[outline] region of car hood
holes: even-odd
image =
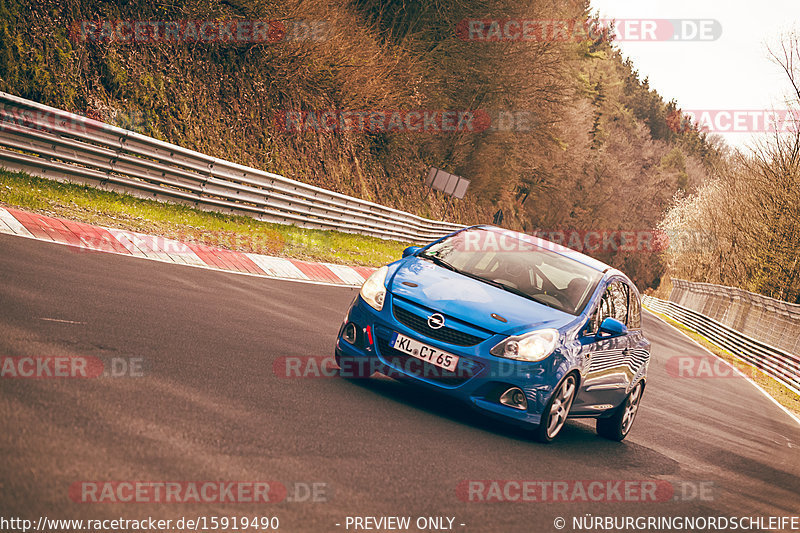
[[[579,318],[434,264],[428,261],[414,257],[403,259],[387,287],[392,294],[495,333],[516,334],[524,331],[548,327],[559,329],[575,321]],[[492,317],[492,312],[506,319],[505,323]]]

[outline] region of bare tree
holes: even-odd
[[[783,38],[779,51],[770,50],[770,57],[783,69],[793,91],[787,103],[795,126],[788,131],[776,128],[771,137],[760,141],[750,150],[733,152],[717,169],[716,179],[702,188],[697,195],[677,199],[661,225],[672,236],[698,232],[708,236],[706,247],[692,250],[670,249],[666,254],[670,274],[677,277],[733,285],[777,298],[800,303],[800,129],[796,120],[800,104],[800,38],[795,32]]]

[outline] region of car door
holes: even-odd
[[[627,281],[629,297],[628,302],[628,318],[626,323],[628,330],[628,350],[626,361],[631,376],[627,388],[628,393],[632,388],[646,373],[649,365],[651,344],[644,336],[641,324],[641,303],[639,294],[635,287]]]
[[[623,278],[611,278],[589,319],[580,334],[584,366],[582,384],[572,409],[573,414],[590,414],[608,409],[619,404],[625,396],[634,376],[629,364],[633,336],[630,330],[622,335],[611,337],[597,333],[604,318],[615,318],[627,326],[629,322],[629,307],[631,296],[631,288]],[[633,297],[639,298],[634,292]]]

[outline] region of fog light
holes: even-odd
[[[523,391],[517,387],[512,387],[507,390],[501,395],[499,400],[501,404],[520,410],[527,410],[527,400]]]
[[[351,344],[355,344],[357,337],[357,331],[356,327],[354,323],[350,322],[345,327],[343,332],[342,337],[345,341]]]

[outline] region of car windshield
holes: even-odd
[[[441,266],[558,310],[574,315],[580,314],[589,300],[597,284],[602,277],[602,272],[553,251],[519,239],[512,234],[482,229],[468,229],[430,246],[417,256]]]

